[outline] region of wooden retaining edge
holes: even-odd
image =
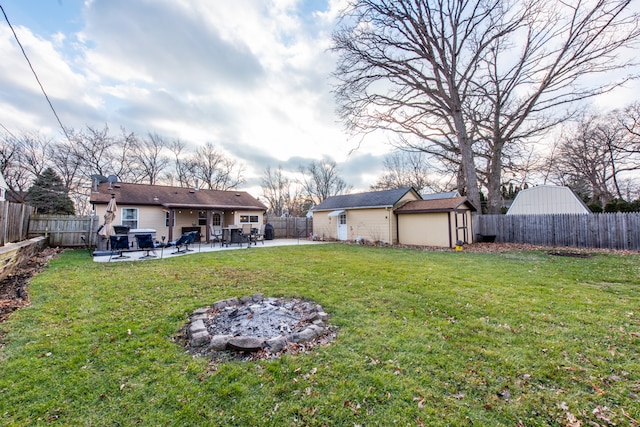
[[[40,236],[16,243],[9,243],[4,246],[0,247],[0,280],[2,280],[20,268],[24,262],[33,256],[38,253],[48,245],[48,238]]]

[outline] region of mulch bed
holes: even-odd
[[[26,288],[31,277],[43,270],[47,263],[59,253],[62,251],[58,248],[45,248],[45,249],[27,261],[19,268],[17,273],[7,276],[4,280],[0,281],[0,323],[4,321],[11,313],[19,308],[29,304],[29,296]]]

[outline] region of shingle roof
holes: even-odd
[[[327,198],[321,203],[313,208],[312,211],[333,210],[341,209],[375,207],[392,207],[406,194],[410,191],[414,191],[412,187],[405,187],[403,188],[352,194],[335,196]],[[416,193],[418,197],[420,196]]]
[[[462,205],[467,205],[471,211],[476,211],[476,208],[468,201],[466,197],[453,197],[455,198],[410,201],[397,209],[395,209],[395,213],[399,214],[406,213],[446,212],[448,212],[457,209]]]
[[[266,206],[245,191],[238,191],[206,190],[202,189],[196,190],[188,188],[152,185],[145,184],[115,183],[109,189],[109,183],[100,183],[97,188],[97,192],[92,192],[89,203],[96,204],[107,204],[113,194],[120,205],[159,206],[170,208],[215,209],[234,209],[267,210]]]

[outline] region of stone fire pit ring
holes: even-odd
[[[329,317],[320,305],[310,301],[297,298],[265,298],[262,293],[240,298],[231,298],[215,302],[211,306],[199,308],[192,312],[185,330],[190,351],[201,353],[228,351],[251,353],[267,350],[272,354],[285,350],[289,344],[302,344],[311,342],[329,333],[330,329],[327,323]]]

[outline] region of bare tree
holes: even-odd
[[[318,204],[327,198],[332,196],[344,194],[350,191],[351,187],[339,176],[339,173],[336,162],[324,159],[320,161],[312,161],[308,166],[300,166],[299,170],[301,175],[300,183],[302,187],[302,192],[307,199],[314,204]]]
[[[628,196],[623,190],[623,178],[625,173],[637,170],[640,166],[640,159],[629,147],[628,131],[614,120],[618,112],[603,116],[585,116],[560,142],[555,163],[556,170],[555,179],[561,184],[570,186],[577,192],[590,197],[590,203],[603,207],[614,198],[622,199]]]
[[[136,167],[138,179],[135,181],[144,181],[151,185],[157,184],[162,174],[169,165],[170,160],[164,153],[168,146],[166,139],[159,135],[154,133],[149,133],[147,138],[137,140],[133,149],[133,156]]]
[[[15,197],[23,201],[23,197],[31,184],[36,177],[24,167],[23,147],[18,136],[8,134],[4,134],[0,144],[0,168],[9,188]]]
[[[465,107],[469,104],[471,82],[478,81],[479,60],[495,39],[509,35],[520,26],[522,17],[506,24],[494,19],[495,14],[504,14],[501,0],[470,2],[463,0],[355,0],[345,14],[341,26],[334,34],[335,49],[340,55],[335,75],[339,81],[336,93],[342,116],[350,129],[356,132],[369,132],[379,129],[387,130],[416,137],[404,139],[411,144],[406,149],[423,151],[443,158],[447,162],[458,164],[470,201],[479,207],[480,203],[473,149],[474,135]]]
[[[194,178],[196,179],[209,189],[220,190],[227,190],[235,188],[245,182],[243,175],[244,167],[237,165],[235,161],[227,157],[222,153],[217,150],[213,144],[209,142],[195,151],[197,152],[191,157],[191,161],[194,166]]]
[[[513,146],[540,136],[575,113],[579,102],[609,91],[629,80],[628,75],[613,81],[612,72],[634,65],[617,58],[623,49],[634,45],[640,36],[637,14],[628,12],[630,0],[600,0],[575,2],[495,0],[472,2],[464,0],[354,0],[334,36],[335,49],[340,55],[336,76],[340,81],[336,93],[344,121],[356,132],[369,132],[379,129],[388,130],[415,137],[406,139],[408,149],[417,149],[442,157],[443,161],[459,165],[463,184],[471,202],[480,207],[479,187],[483,180],[488,192],[490,213],[500,208],[501,177],[505,158],[518,150],[507,151]],[[587,82],[586,77],[605,75],[605,84]]]
[[[169,151],[173,154],[173,173],[167,173],[166,178],[170,185],[182,187],[186,187],[193,186],[194,183],[189,181],[195,174],[195,166],[191,162],[184,159],[183,151],[185,150],[186,144],[178,139],[175,139],[170,142],[168,146]]]
[[[76,213],[82,215],[88,214],[90,209],[89,200],[89,189],[91,186],[90,176],[84,175],[82,160],[72,148],[66,140],[52,143],[49,153],[49,158],[52,168],[60,178],[66,190],[68,195],[74,203]]]
[[[411,186],[415,188],[418,192],[431,191],[437,192],[442,191],[442,187],[433,177],[434,170],[427,161],[427,155],[421,151],[396,151],[383,160],[384,173],[371,187],[372,190],[382,190],[399,188]]]
[[[628,139],[627,143],[628,149],[636,153],[640,154],[640,102],[635,102],[625,108],[617,114],[617,121],[628,133]]]
[[[265,170],[261,180],[261,184],[263,195],[267,201],[269,208],[271,214],[279,217],[288,211],[288,206],[291,199],[291,182],[283,173],[282,167],[280,165],[277,170],[272,170],[269,165]]]
[[[73,130],[67,130],[71,141],[71,148],[77,158],[81,160],[83,174],[88,177],[94,174],[106,176],[115,175],[122,181],[135,182],[135,175],[132,170],[133,152],[137,142],[135,135],[121,128],[121,134],[116,136],[110,134],[109,128],[106,124],[102,129],[89,126],[79,131]]]
[[[23,133],[17,142],[21,146],[20,155],[20,160],[23,166],[34,179],[43,173],[45,169],[49,166],[49,159],[48,155],[52,140],[51,138],[42,136],[37,133]]]

